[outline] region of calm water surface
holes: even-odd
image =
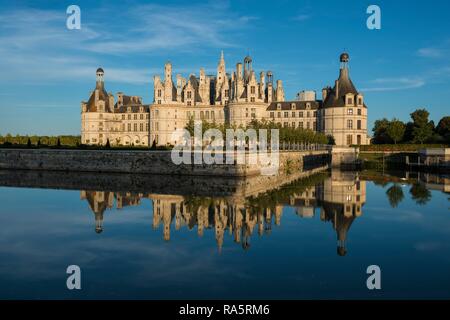
[[[116,191],[112,185],[108,191],[91,189],[89,184],[85,190],[62,190],[39,188],[0,187],[0,299],[38,299],[61,298],[104,299],[116,298],[135,299],[173,299],[308,298],[450,298],[450,194],[449,179],[401,174],[395,178],[376,174],[333,172],[314,176],[275,190],[267,190],[264,194],[243,196],[238,192],[216,197],[214,188],[205,184],[202,194],[210,192],[212,196],[197,196],[193,186],[191,195],[179,194],[177,185],[165,185],[164,190]],[[374,264],[380,266],[382,273],[382,291],[369,291],[366,286],[366,267]],[[80,266],[82,274],[82,290],[69,291],[66,287],[66,267],[74,264]]]

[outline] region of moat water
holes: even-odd
[[[444,177],[403,173],[392,175],[370,172],[340,172],[334,171],[315,175],[274,190],[267,189],[263,194],[242,196],[239,192],[218,196],[212,186],[193,184],[192,194],[179,193],[177,184],[151,190],[117,191],[113,185],[106,190],[92,190],[90,184],[83,190],[6,187],[0,185],[0,299],[318,299],[450,298],[450,180]],[[377,264],[381,270],[381,290],[368,290],[366,268]],[[81,290],[67,290],[68,265],[78,265],[81,270]],[[166,177],[153,177],[164,183]]]

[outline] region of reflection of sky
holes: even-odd
[[[450,298],[450,280],[447,273],[450,268],[450,214],[447,195],[432,191],[432,200],[424,206],[417,206],[410,196],[408,187],[403,188],[405,199],[395,210],[391,208],[385,193],[386,189],[367,182],[367,199],[362,216],[354,221],[348,235],[346,257],[336,255],[336,235],[330,222],[320,222],[320,208],[313,219],[303,219],[295,214],[295,208],[284,208],[280,226],[273,225],[271,235],[259,237],[255,231],[250,240],[251,248],[245,252],[226,232],[222,254],[218,253],[213,229],[207,230],[202,238],[198,238],[196,229],[172,230],[170,242],[163,242],[162,228],[152,230],[152,206],[149,200],[142,200],[140,206],[109,210],[104,212],[104,231],[101,235],[94,233],[94,216],[86,201],[81,201],[79,191],[0,188],[0,298],[368,298],[372,297],[427,298]],[[366,289],[366,267],[372,264],[380,265],[382,272],[382,292],[371,292]],[[82,272],[82,290],[77,292],[66,290],[66,267],[72,264],[80,265]]]

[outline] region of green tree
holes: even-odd
[[[416,183],[411,187],[410,192],[411,195],[413,200],[415,200],[417,204],[422,205],[424,205],[431,200],[431,193],[423,184],[419,183]]]
[[[396,208],[399,204],[404,198],[404,194],[402,188],[398,184],[394,184],[393,186],[389,188],[386,192],[388,199],[392,208]]]
[[[58,136],[57,143],[57,147],[60,148],[61,146],[61,142],[59,137]]]
[[[413,128],[412,132],[413,138],[413,142],[422,144],[428,140],[433,136],[433,123],[428,121],[429,113],[426,109],[419,109],[410,114],[413,121]]]
[[[437,127],[436,128],[436,133],[440,135],[444,140],[446,143],[450,143],[450,116],[444,116],[439,122]]]
[[[28,138],[27,145],[28,148],[31,148],[32,145],[31,140],[32,139]]]
[[[388,125],[386,132],[389,137],[393,140],[395,144],[403,139],[403,137],[405,133],[406,128],[405,124],[401,121],[397,119],[393,119]]]
[[[387,129],[388,129],[390,123],[388,119],[384,118],[383,119],[377,120],[375,121],[374,126],[372,130],[374,134],[373,137],[373,143],[378,144],[385,144],[390,142],[390,139],[387,133]]]
[[[110,147],[110,142],[108,138],[105,146],[105,148],[109,149]]]

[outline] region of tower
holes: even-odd
[[[104,70],[100,67],[99,67],[96,72],[96,88],[100,89],[103,88],[104,80]]]

